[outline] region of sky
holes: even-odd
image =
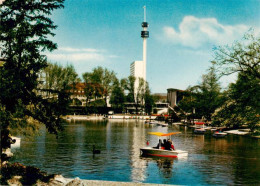
[[[144,18],[144,14],[143,7],[146,6],[146,20],[149,25],[148,29],[150,36],[147,41],[147,77],[152,93],[166,93],[168,88],[175,88],[184,90],[189,86],[197,85],[201,80],[202,74],[206,74],[211,65],[210,61],[214,60],[214,47],[230,44],[237,40],[241,40],[244,34],[251,28],[255,29],[255,33],[260,33],[260,0],[166,0],[65,0],[65,9],[55,10],[51,17],[54,22],[58,27],[55,31],[56,36],[52,40],[58,44],[58,49],[51,53],[47,53],[49,61],[53,63],[56,62],[62,65],[72,64],[80,76],[85,72],[91,72],[93,68],[100,66],[112,70],[116,73],[118,78],[127,78],[130,74],[130,64],[134,61],[142,60],[142,45],[143,41],[140,35],[142,29],[141,24]],[[222,78],[221,82],[224,87],[236,78],[231,76]]]

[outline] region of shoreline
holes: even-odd
[[[66,121],[75,120],[95,120],[112,119],[128,119],[145,120],[153,120],[158,116],[142,115],[129,115],[119,114],[116,114],[112,115],[108,115],[106,118],[102,115],[67,115],[62,118],[68,120]]]
[[[123,182],[113,181],[95,180],[89,180],[77,178],[71,179],[73,178],[65,178],[61,175],[56,175],[48,184],[52,185],[63,186],[71,186],[75,185],[88,186],[101,186],[99,185],[106,186],[157,186],[155,185],[162,186],[169,186],[169,184],[159,184],[149,183],[131,182]],[[39,185],[43,185],[40,183],[36,184]]]
[[[112,119],[131,120],[155,120],[157,116],[145,115],[135,115],[119,114],[115,114],[113,115],[107,115],[109,116],[105,118],[103,115],[69,115],[63,116],[63,119],[70,122],[70,121],[83,120],[101,120],[108,119],[108,120]],[[230,135],[249,136],[255,139],[260,139],[260,136],[257,136],[251,135],[249,129],[246,129],[242,128],[240,129],[232,129],[224,131],[226,133]],[[187,126],[191,128],[195,128],[195,126],[190,126],[182,122],[176,122],[171,124],[174,124],[183,126]]]

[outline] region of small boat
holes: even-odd
[[[202,128],[195,128],[194,131],[195,134],[204,134],[206,131],[206,129]]]
[[[177,158],[181,156],[187,156],[188,154],[188,152],[187,151],[177,150],[168,150],[158,149],[151,147],[145,147],[140,149],[141,151],[141,155],[144,156],[151,156],[162,157]]]
[[[157,122],[157,126],[167,127],[168,125],[168,124],[161,122]]]
[[[11,143],[11,148],[20,148],[21,138],[17,137],[12,137],[14,136],[11,137],[14,143],[12,145]]]
[[[223,132],[219,131],[221,132],[216,131],[215,133],[214,131],[213,137],[219,138],[223,138],[223,137],[227,136],[227,133]]]
[[[140,149],[141,156],[148,156],[163,157],[174,158],[178,158],[183,157],[188,155],[188,153],[187,151],[179,150],[166,150],[161,148],[149,147],[144,147]],[[168,137],[177,134],[181,133],[179,132],[166,133],[156,132],[150,132],[149,134],[155,135],[159,137]]]
[[[203,122],[195,122],[195,126],[194,133],[197,134],[203,134],[207,131],[206,130],[204,126],[205,123]],[[197,127],[197,125],[202,125],[202,127]]]
[[[153,121],[144,122],[147,124],[153,125],[158,123]]]

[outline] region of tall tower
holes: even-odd
[[[143,77],[146,82],[146,69],[147,53],[147,38],[149,38],[149,31],[147,31],[148,26],[148,22],[146,22],[146,6],[142,7],[144,8],[144,22],[142,22],[143,31],[142,29],[141,34],[142,39],[143,37]]]

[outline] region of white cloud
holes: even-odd
[[[179,26],[178,31],[173,28],[174,27],[166,26],[163,29],[164,35],[164,39],[174,44],[181,45],[188,47],[195,48],[200,48],[208,44],[213,45],[221,45],[231,43],[235,40],[240,39],[250,28],[249,26],[241,24],[239,25],[223,25],[218,22],[216,18],[197,18],[193,16],[185,16]]]
[[[64,53],[58,54],[52,53],[54,54],[47,54],[48,58],[55,61],[73,61],[71,62],[78,61],[102,61],[104,60],[104,56],[102,54],[92,53]]]
[[[109,58],[116,58],[119,56],[109,54],[105,51],[107,50],[102,50],[90,48],[76,48],[66,47],[62,47],[52,53],[48,53],[46,54],[49,59],[53,61],[57,61],[76,62],[101,62],[105,61]]]
[[[66,47],[62,47],[58,49],[59,51],[72,52],[101,52],[101,50],[99,50],[91,48],[81,48],[83,49],[77,48]]]

